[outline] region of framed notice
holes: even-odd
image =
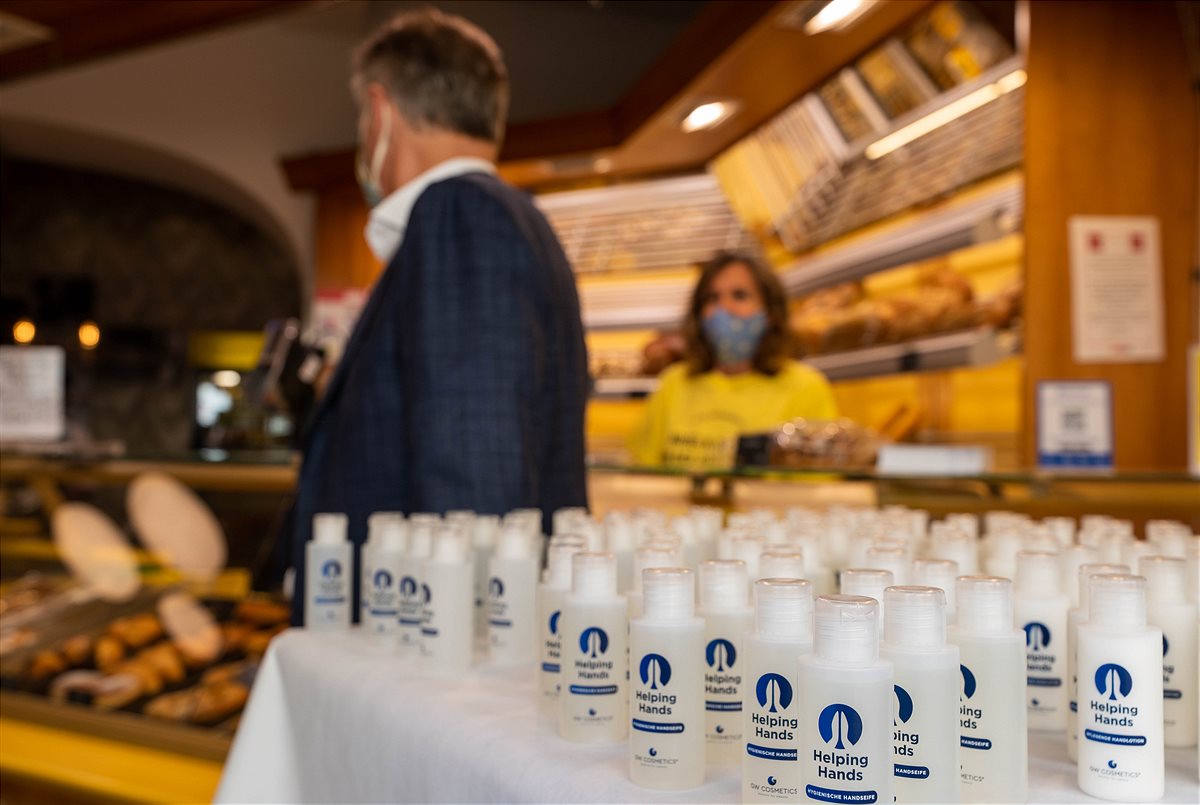
[[[31,441],[58,441],[65,437],[64,393],[65,377],[65,351],[59,346],[0,346],[0,441],[10,442]]]
[[[1046,469],[1111,469],[1114,463],[1113,405],[1111,384],[1106,381],[1042,381],[1037,385],[1036,406],[1038,467]]]
[[[1073,216],[1069,220],[1073,352],[1075,363],[1125,363],[1162,361],[1165,355],[1165,337],[1159,221],[1152,217],[1116,216]]]

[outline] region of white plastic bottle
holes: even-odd
[[[515,666],[533,663],[537,653],[536,593],[539,560],[527,534],[521,529],[508,528],[502,531],[490,561],[487,588],[488,622],[488,653],[491,663],[500,666]]]
[[[1088,607],[1090,598],[1090,580],[1092,576],[1111,574],[1129,573],[1128,567],[1117,564],[1092,563],[1083,565],[1078,569],[1080,596],[1079,605],[1068,612],[1068,635],[1066,680],[1068,699],[1067,728],[1067,747],[1069,759],[1073,762],[1077,761],[1079,740],[1078,723],[1078,677],[1077,658],[1078,630],[1079,625],[1087,620]]]
[[[409,533],[408,550],[404,562],[404,572],[400,582],[399,625],[399,639],[402,650],[418,651],[421,640],[421,630],[424,623],[425,613],[426,586],[423,574],[424,565],[431,555],[435,525],[417,520],[415,516],[409,518]]]
[[[893,742],[894,782],[895,801],[899,803],[957,803],[961,801],[961,782],[958,702],[951,693],[961,685],[960,656],[958,647],[946,643],[945,592],[939,588],[924,586],[899,586],[886,589],[886,620],[881,654],[893,664],[895,702]]]
[[[800,657],[798,677],[799,760],[802,802],[893,803],[892,728],[893,675],[891,663],[878,657],[878,601],[865,596],[818,596],[814,608],[814,653]]]
[[[700,612],[705,621],[705,647],[700,659],[704,662],[707,753],[707,761],[712,764],[734,764],[739,762],[742,745],[742,703],[744,678],[741,663],[745,636],[752,626],[754,611],[748,603],[748,590],[745,564],[739,560],[709,560],[701,563],[699,570]]]
[[[703,650],[704,624],[695,614],[695,583],[692,571],[681,568],[648,568],[643,573],[644,613],[630,623],[631,689],[631,728],[629,746],[630,779],[634,784],[648,789],[685,790],[702,786],[705,774],[705,734],[703,672],[699,659]]]
[[[796,665],[798,657],[812,651],[813,589],[809,581],[793,578],[766,578],[755,583],[755,631],[747,636],[744,652],[746,679],[743,710],[742,799],[743,803],[796,801],[800,790],[800,771],[797,748],[799,735]]]
[[[1069,698],[1066,684],[1067,617],[1069,602],[1067,595],[1061,590],[1060,560],[1057,553],[1034,551],[1019,551],[1016,556],[1016,574],[1014,596],[1015,624],[1025,633],[1028,719],[1028,729],[1040,731],[1062,731],[1066,729]]]
[[[960,649],[961,693],[959,702],[960,758],[963,801],[975,803],[1025,803],[1028,795],[1028,744],[1025,699],[1025,650],[1023,632],[1014,628],[1012,581],[1006,578],[987,576],[963,576],[957,582],[958,617],[955,625],[949,629],[950,640]]]
[[[439,675],[461,675],[471,667],[474,641],[474,579],[473,556],[467,537],[458,527],[446,525],[438,528],[430,557],[424,562],[422,572],[425,597],[420,646],[422,659],[427,670]]]
[[[491,557],[494,551],[498,533],[500,529],[500,518],[496,515],[475,515],[471,521],[471,538],[474,555],[474,594],[475,632],[477,639],[486,639],[488,632],[488,585]]]
[[[879,606],[878,613],[881,625],[885,615],[884,590],[895,583],[891,570],[868,568],[850,568],[842,571],[839,579],[841,595],[850,596],[863,596],[875,599]],[[882,632],[878,631],[878,637],[882,639]]]
[[[571,590],[572,566],[572,556],[584,550],[584,539],[574,536],[559,536],[551,539],[547,553],[547,566],[543,581],[538,587],[537,610],[538,637],[540,657],[539,676],[542,709],[557,716],[560,691],[561,669],[561,611],[563,598]]]
[[[304,619],[306,628],[325,631],[346,629],[350,626],[353,561],[352,545],[347,539],[348,517],[344,514],[325,513],[314,515],[313,538],[306,547],[306,577]]]
[[[1165,764],[1163,737],[1162,631],[1147,624],[1146,581],[1142,576],[1114,575],[1092,576],[1088,620],[1080,625],[1078,649],[1080,742],[1078,764],[1078,785],[1084,793],[1103,799],[1121,802],[1153,802],[1164,796]]]
[[[628,667],[626,601],[617,591],[617,558],[611,553],[579,552],[572,557],[572,591],[564,598],[560,626],[562,637],[562,688],[560,696],[559,731],[562,738],[581,743],[614,743],[626,739],[628,719]]]
[[[403,574],[407,531],[402,515],[391,513],[374,513],[368,519],[368,538],[360,551],[363,585],[362,596],[364,607],[360,617],[362,631],[390,648],[398,643],[400,630],[400,585]]]
[[[1152,556],[1141,559],[1140,571],[1147,581],[1148,622],[1163,631],[1164,743],[1166,747],[1190,747],[1197,745],[1197,696],[1200,686],[1197,676],[1197,605],[1187,599],[1185,560],[1174,556]]]
[[[914,585],[933,587],[942,590],[945,596],[945,613],[947,624],[953,623],[956,616],[956,606],[955,602],[956,580],[960,574],[957,563],[952,560],[940,559],[919,558],[912,561],[912,579]]]

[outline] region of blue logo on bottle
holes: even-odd
[[[715,732],[721,735],[724,731],[724,727],[722,725],[718,724],[715,728]]]
[[[558,635],[558,625],[561,613],[561,611],[554,611],[549,618],[549,629],[552,635]]]
[[[665,687],[671,678],[671,667],[667,659],[659,654],[652,653],[644,656],[639,664],[639,675],[643,684],[649,684],[652,690],[658,689],[660,684]]]
[[[322,576],[329,579],[335,579],[341,576],[342,570],[340,563],[336,560],[331,559],[325,562],[322,567],[321,572]]]
[[[768,786],[775,786],[778,780],[773,776],[768,776],[767,781]]]
[[[1113,663],[1105,663],[1098,668],[1094,677],[1094,682],[1097,690],[1102,696],[1106,695],[1110,701],[1122,699],[1129,695],[1132,689],[1133,682],[1131,674],[1123,666]]]
[[[818,718],[818,728],[821,738],[828,744],[836,738],[835,749],[845,749],[847,741],[852,747],[858,742],[862,735],[863,725],[861,717],[853,708],[845,704],[835,703],[824,708]]]
[[[791,684],[784,676],[774,673],[768,673],[761,676],[757,681],[755,690],[758,703],[770,713],[776,713],[789,707],[793,697],[793,692]]]
[[[393,576],[385,569],[380,569],[375,574],[373,578],[373,582],[376,589],[381,590],[385,589],[391,586],[393,582]]]
[[[1108,768],[1112,769],[1116,769],[1118,765],[1114,760],[1109,760],[1107,763]]]
[[[648,754],[652,757],[654,757],[658,754],[656,749],[652,747],[651,746],[648,750]]]
[[[1047,626],[1039,622],[1030,622],[1024,626],[1027,648],[1033,651],[1041,651],[1046,649],[1050,645],[1051,639],[1051,632]]]
[[[583,631],[579,639],[580,650],[594,659],[600,654],[606,653],[609,643],[609,639],[605,631],[598,627],[589,627]]]
[[[501,579],[493,577],[489,580],[488,587],[489,596],[493,598],[501,598],[504,594],[504,585]]]
[[[1165,657],[1169,650],[1169,643],[1165,634],[1164,634],[1162,642],[1163,642],[1163,656]]]
[[[410,576],[406,576],[401,580],[400,585],[401,593],[406,597],[410,598],[416,595],[418,586],[417,580]]]
[[[422,582],[421,587],[423,599],[424,604],[430,604],[432,596],[431,590],[428,584]]]
[[[972,698],[976,690],[977,684],[974,674],[964,665],[959,664],[963,680],[963,696],[968,699]]]
[[[895,726],[899,723],[907,723],[913,714],[914,706],[912,697],[905,689],[898,685],[894,685],[894,691],[897,708],[893,722]]]
[[[716,666],[716,670],[725,671],[733,668],[736,662],[737,654],[735,647],[729,640],[718,638],[709,642],[706,648],[706,662],[711,667]]]

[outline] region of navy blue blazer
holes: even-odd
[[[359,545],[366,537],[367,517],[374,511],[438,512],[461,508],[498,515],[516,508],[539,507],[547,516],[558,507],[587,505],[584,460],[584,414],[588,391],[587,360],[574,275],[553,230],[528,195],[485,173],[471,173],[431,184],[415,202],[401,246],[377,282],[349,338],[343,356],[308,426],[297,490],[292,551],[297,574],[292,619],[299,623],[304,595],[304,556],[316,512],[346,512],[352,541]]]

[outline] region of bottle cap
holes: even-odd
[[[635,551],[633,563],[634,569],[633,588],[635,592],[642,590],[643,571],[652,568],[665,568],[676,567],[679,563],[677,553],[673,546],[652,543]],[[694,588],[694,581],[687,582]]]
[[[810,582],[796,578],[763,578],[754,583],[756,606],[756,629],[759,636],[773,639],[797,641],[811,640],[813,616],[813,588]]]
[[[814,654],[823,659],[847,665],[864,665],[875,661],[878,655],[878,603],[875,599],[863,596],[829,595],[816,597],[814,608]]]
[[[939,649],[945,644],[946,598],[943,589],[927,586],[893,586],[885,589],[885,623],[884,642],[894,646],[908,648]]]
[[[758,538],[752,537],[737,537],[732,542],[732,559],[739,560],[745,563],[747,579],[756,579],[760,577],[759,568],[764,546],[764,542]]]
[[[1054,552],[1021,550],[1016,555],[1016,568],[1015,589],[1021,593],[1037,595],[1055,595],[1061,591],[1061,582],[1059,555]]]
[[[617,596],[617,567],[615,555],[610,553],[577,552],[572,558],[572,593],[582,598],[603,599]]]
[[[957,625],[965,632],[983,634],[1008,634],[1014,630],[1013,582],[1008,578],[982,575],[959,576],[956,586]]]
[[[762,553],[760,560],[759,577],[773,579],[804,579],[806,575],[805,557],[801,550],[793,548],[785,550],[770,550]]]
[[[748,584],[745,563],[739,560],[706,560],[699,565],[700,605],[703,609],[716,611],[745,608],[748,604]]]
[[[634,550],[636,540],[633,525],[625,514],[620,512],[611,512],[604,517],[605,542],[608,550],[615,553],[620,552],[629,552]]]
[[[691,545],[696,543],[698,538],[696,525],[692,518],[685,516],[679,516],[672,519],[670,525],[671,532],[675,535],[682,545]]]
[[[1139,564],[1140,575],[1146,579],[1147,598],[1149,602],[1180,604],[1187,602],[1187,569],[1185,560],[1179,557],[1154,555],[1142,557]]]
[[[461,529],[453,525],[447,524],[438,528],[433,543],[432,560],[439,563],[466,562],[467,558],[467,541]]]
[[[348,518],[346,514],[340,513],[321,513],[314,515],[313,523],[313,540],[319,544],[339,544],[347,540]]]
[[[1088,623],[1106,626],[1123,626],[1140,627],[1146,625],[1146,581],[1145,577],[1128,574],[1106,574],[1090,576],[1090,598]]]
[[[403,514],[396,512],[375,512],[368,517],[368,544],[379,547],[384,550],[395,551],[404,551],[407,546],[407,524]]]
[[[951,560],[943,559],[917,559],[913,561],[913,571],[912,578],[915,585],[941,589],[945,593],[946,609],[948,617],[955,612],[956,606],[955,601],[956,579],[960,574],[957,563]]]
[[[502,529],[496,544],[494,555],[498,558],[505,559],[516,559],[523,560],[533,558],[534,550],[529,538],[528,530],[517,524],[510,524]]]
[[[579,523],[583,520],[589,519],[587,509],[583,507],[564,507],[555,511],[552,516],[552,526],[554,534],[578,533],[579,529]]]
[[[1086,613],[1089,609],[1091,585],[1091,578],[1094,576],[1116,574],[1126,574],[1130,572],[1130,568],[1126,565],[1115,563],[1097,563],[1082,564],[1078,569],[1079,591],[1079,607],[1082,612]]]
[[[1042,519],[1042,524],[1048,527],[1058,541],[1061,548],[1065,550],[1074,544],[1076,529],[1076,524],[1073,517],[1063,517],[1046,517]]]
[[[570,590],[572,585],[572,557],[577,553],[584,551],[586,547],[584,541],[578,537],[567,535],[562,535],[551,538],[547,551],[547,566],[544,578],[545,584],[552,589],[563,591]]]
[[[410,514],[409,521],[412,525],[419,525],[436,526],[442,524],[442,517],[435,513],[420,512]]]
[[[867,549],[865,555],[865,567],[882,569],[891,571],[893,576],[893,584],[902,584],[907,581],[909,573],[909,559],[908,552],[905,548],[898,545],[884,545],[876,544]]]
[[[672,621],[685,620],[694,617],[695,603],[695,583],[693,574],[689,569],[666,567],[651,567],[643,569],[640,574],[643,593],[643,607],[644,619],[654,621]]]
[[[477,515],[474,519],[471,532],[474,547],[485,549],[491,547],[495,544],[500,527],[500,517],[496,515]]]
[[[408,552],[409,556],[416,559],[424,559],[431,556],[434,536],[434,526],[426,522],[417,522],[410,517],[409,541]]]
[[[895,583],[892,571],[884,569],[866,568],[853,568],[844,570],[840,573],[840,593],[845,596],[864,596],[872,598],[878,602],[882,603],[884,590]]]

